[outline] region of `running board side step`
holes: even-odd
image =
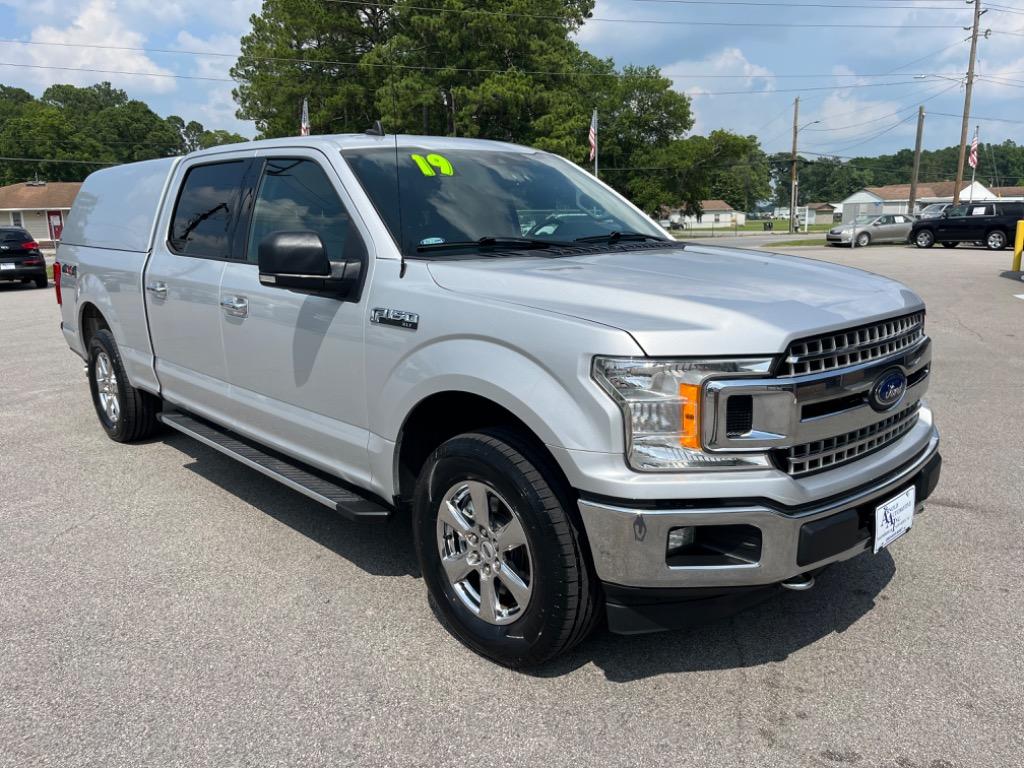
[[[164,424],[267,476],[352,520],[388,520],[392,510],[379,502],[361,495],[339,484],[314,473],[287,459],[258,447],[253,443],[213,424],[178,411],[166,411],[158,414],[158,419]]]

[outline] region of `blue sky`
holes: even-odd
[[[801,132],[801,148],[843,155],[876,154],[912,145],[917,105],[926,100],[925,146],[947,146],[959,142],[960,119],[936,113],[960,114],[964,92],[955,79],[966,67],[971,7],[959,0],[791,0],[795,3],[869,6],[853,8],[753,6],[771,0],[749,0],[748,4],[697,2],[693,0],[598,0],[594,17],[578,35],[581,46],[618,64],[655,64],[671,75],[676,88],[691,94],[699,133],[721,127],[758,135],[768,151],[789,149],[793,96],[801,95],[800,124],[813,123]],[[236,119],[226,75],[260,0],[0,0],[0,28],[3,40],[74,43],[151,49],[147,52],[0,42],[0,62],[30,66],[0,66],[0,82],[25,88],[37,94],[53,82],[70,82],[83,85],[107,79],[162,113],[201,121],[207,128],[226,128],[251,136],[254,127]],[[983,15],[983,26],[994,33],[979,43],[979,79],[975,87],[974,116],[1024,121],[1024,2],[1007,0]],[[982,141],[1020,140],[1024,123],[980,121]],[[33,66],[187,75],[211,80],[191,80],[39,68]],[[154,50],[228,53],[227,57],[158,53]],[[840,28],[798,27],[816,24],[863,25]],[[726,91],[759,91],[763,93],[730,94]],[[599,19],[629,19],[629,24]]]

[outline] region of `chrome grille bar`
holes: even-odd
[[[889,319],[860,327],[799,340],[791,344],[779,373],[779,377],[789,377],[830,371],[845,368],[896,354],[920,342],[924,336],[924,312],[917,312],[905,316]]]
[[[786,470],[791,476],[800,476],[829,469],[854,460],[866,454],[884,447],[909,432],[917,422],[921,403],[916,402],[908,407],[869,426],[850,432],[821,440],[794,446],[785,452]]]

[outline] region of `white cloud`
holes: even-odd
[[[720,100],[712,94],[728,91],[748,90],[753,91],[772,91],[775,83],[772,71],[761,65],[749,61],[741,50],[735,47],[727,47],[700,60],[680,60],[662,67],[662,72],[672,80],[674,89],[686,93],[692,97],[692,107],[695,119],[694,132],[703,133],[721,127],[725,127],[744,132],[740,126],[750,121],[749,102],[741,112],[736,110],[736,96],[725,96]],[[762,102],[757,96],[751,96],[752,102]],[[748,125],[746,133],[752,128]]]
[[[147,93],[166,93],[176,89],[175,79],[159,76],[173,74],[171,70],[159,65],[141,51],[49,45],[44,43],[69,43],[126,48],[140,48],[145,46],[146,36],[123,25],[113,0],[88,0],[68,26],[62,28],[48,25],[36,26],[28,37],[34,44],[13,45],[8,53],[11,61],[50,69],[23,69],[19,81],[41,87],[58,82],[86,85],[107,79],[116,85]],[[92,71],[74,71],[79,69],[151,73],[156,76],[134,76]]]

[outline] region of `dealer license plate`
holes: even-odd
[[[0,263],[0,270],[14,270],[16,267],[16,265],[12,263]]]
[[[877,507],[875,515],[875,526],[874,553],[886,547],[909,530],[912,526],[916,497],[916,488],[912,486],[902,493]]]

